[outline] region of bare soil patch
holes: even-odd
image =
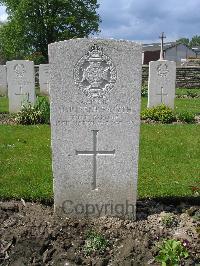
[[[156,245],[164,239],[178,239],[182,241],[187,240],[188,245],[188,249],[190,256],[182,265],[197,265],[200,261],[200,238],[197,230],[200,226],[199,220],[195,218],[199,212],[199,206],[188,204],[190,203],[168,204],[149,200],[147,201],[139,201],[137,208],[137,221],[121,220],[118,218],[105,218],[81,219],[61,218],[55,215],[53,211],[53,206],[49,206],[38,203],[34,203],[19,201],[8,201],[0,202],[0,266],[10,265],[14,266],[35,265],[103,265],[160,265],[154,259],[158,252],[158,248]],[[84,249],[87,236],[88,230],[94,230],[104,236],[109,242],[108,246],[104,252],[96,251],[89,255],[86,254]],[[170,213],[174,215],[176,222],[173,226],[168,227],[162,223],[162,216],[166,213]]]

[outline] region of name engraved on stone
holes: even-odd
[[[168,96],[168,94],[166,93],[164,93],[164,89],[165,88],[161,87],[161,93],[157,93],[156,95],[160,95],[161,97],[161,103],[163,103],[163,100],[164,96]]]
[[[25,68],[23,64],[16,64],[14,67],[14,72],[15,72],[17,77],[20,78],[22,78],[23,77],[25,72]]]
[[[97,187],[97,181],[96,183],[97,175],[97,156],[100,155],[114,155],[115,153],[115,149],[111,151],[101,151],[97,150],[97,145],[98,147],[97,141],[97,137],[99,130],[92,130],[93,134],[93,150],[91,151],[86,151],[88,150],[82,151],[77,151],[76,149],[76,155],[92,155],[93,157],[93,175],[92,186],[92,190],[95,190]]]
[[[166,75],[170,72],[169,71],[167,64],[160,64],[159,66],[158,64],[157,71],[157,72],[159,76],[163,77],[168,76]]]
[[[117,79],[117,74],[116,69],[110,57],[103,53],[103,49],[96,44],[94,44],[89,50],[77,63],[74,69],[74,80],[77,87],[79,89],[87,96],[92,99],[99,98],[105,98],[105,95],[113,89]]]

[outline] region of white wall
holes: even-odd
[[[193,56],[191,57],[196,57],[196,54],[190,49],[184,45],[180,44],[176,46],[168,49],[165,52],[165,59],[167,60],[179,62],[182,60],[180,59],[184,59]]]

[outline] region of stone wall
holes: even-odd
[[[177,67],[176,72],[176,87],[184,87],[191,88],[200,87],[200,67],[196,66],[188,66],[186,67]],[[148,65],[143,65],[142,70],[142,80],[143,84],[147,83],[148,81],[148,75],[149,69]]]

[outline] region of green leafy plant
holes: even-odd
[[[193,219],[197,221],[200,221],[200,210],[196,211],[194,215],[193,214]]]
[[[97,251],[104,252],[106,248],[107,247],[109,242],[100,234],[96,232],[92,231],[90,231],[89,233],[88,231],[86,242],[85,240],[85,245],[84,250],[87,255],[91,254],[93,252]]]
[[[195,121],[195,115],[193,113],[186,111],[182,112],[177,115],[178,120],[179,120],[186,123],[194,123]]]
[[[43,53],[37,52],[35,52],[30,55],[28,55],[24,58],[27,60],[33,61],[35,65],[43,64],[46,63],[46,59],[45,58],[42,54]]]
[[[141,96],[143,97],[147,97],[148,95],[148,86],[145,84],[144,84],[141,89]]]
[[[16,119],[17,123],[24,125],[43,124],[49,124],[50,122],[50,107],[49,103],[46,98],[38,97],[35,105],[33,107],[30,103],[26,104],[23,105],[21,110],[18,114],[17,112]]]
[[[50,122],[50,106],[49,102],[46,97],[38,97],[36,102],[35,109],[41,112],[41,119],[40,123],[45,124],[49,124]]]
[[[170,213],[166,213],[166,214],[162,216],[161,221],[164,226],[169,227],[175,226],[177,225],[177,221],[175,216],[174,215]]]
[[[150,119],[148,120],[158,121],[162,123],[170,123],[176,120],[175,114],[174,114],[173,110],[169,107],[163,104],[155,107],[145,109],[141,114],[141,118],[144,120]]]
[[[29,103],[27,104],[22,106],[22,107],[21,111],[17,113],[16,118],[17,123],[19,124],[26,125],[39,124],[41,120],[41,112],[35,109],[36,108]]]
[[[180,265],[181,261],[189,257],[189,254],[187,250],[180,241],[174,240],[175,239],[171,239],[167,240],[164,240],[162,244],[159,248],[159,252],[158,256],[156,256],[155,260],[162,263],[162,266],[176,266]]]

